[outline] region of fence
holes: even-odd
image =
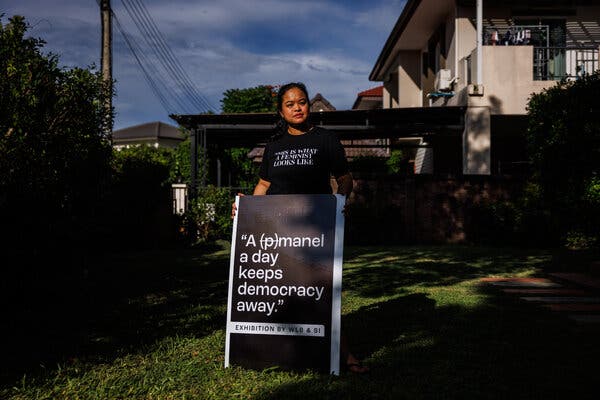
[[[497,177],[473,177],[459,176],[455,177],[428,175],[409,175],[396,177],[385,177],[374,179],[355,179],[354,192],[349,202],[346,229],[346,244],[399,244],[422,243],[469,243],[490,240],[509,241],[515,238],[502,237],[505,233],[496,231],[489,223],[487,211],[489,207],[516,198],[521,191],[524,181],[520,179]]]
[[[533,65],[534,80],[560,80],[566,78],[574,78],[587,73],[591,73],[599,69],[598,48],[590,47],[578,47],[574,48],[560,47],[534,47],[534,60]]]

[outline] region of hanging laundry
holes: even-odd
[[[508,29],[503,37],[502,42],[503,45],[510,45],[511,43],[511,34],[509,30]]]
[[[491,43],[491,45],[496,45],[499,41],[499,34],[498,30],[494,30],[491,35],[490,41]]]
[[[524,44],[529,45],[531,41],[531,30],[529,29],[525,29],[524,32]]]

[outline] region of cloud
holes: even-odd
[[[340,109],[349,108],[355,100],[356,93],[374,85],[367,80],[371,64],[340,52],[332,52],[326,55],[311,52],[303,53],[282,53],[266,55],[259,55],[231,46],[225,49],[221,48],[210,49],[214,53],[210,62],[205,58],[197,57],[194,49],[189,49],[180,56],[184,63],[190,67],[195,73],[193,77],[196,84],[199,88],[203,89],[218,102],[223,91],[230,88],[242,88],[265,84],[280,84],[292,81],[304,81],[313,92],[324,92],[325,87],[331,96],[337,99],[335,106]],[[222,61],[225,56],[223,52],[227,53],[227,64],[223,66]],[[208,50],[202,49],[203,54]],[[343,93],[343,96],[335,93]]]
[[[33,25],[39,20],[46,19],[51,22],[58,18],[67,16],[74,20],[78,20],[93,24],[98,22],[99,14],[99,9],[93,0],[86,1],[68,0],[54,0],[50,1],[44,0],[4,0],[0,12],[6,14],[6,18],[15,15],[25,15]]]
[[[222,94],[226,89],[251,87],[262,84],[279,84],[291,81],[304,81],[313,95],[319,92],[340,110],[350,108],[358,92],[377,85],[368,81],[368,75],[406,0],[341,1],[227,0],[214,1],[200,0],[142,0],[175,55],[197,88],[219,111]],[[92,63],[100,64],[100,14],[96,1],[64,0],[5,0],[2,8],[6,15],[23,14],[32,25],[31,35],[43,37],[48,43],[44,49],[60,54],[61,65],[86,67]],[[115,25],[113,31],[114,77],[117,81],[117,96],[114,102],[117,112],[115,128],[156,120],[173,123],[152,91]],[[133,23],[120,0],[113,0],[113,8],[121,24],[143,48],[149,63],[159,68],[160,64]],[[159,74],[154,78],[161,80],[175,92],[180,90],[175,83]]]
[[[362,27],[377,31],[385,34],[389,34],[394,24],[400,15],[405,5],[407,0],[394,0],[392,1],[386,2],[356,14],[355,23],[357,27]]]
[[[160,16],[161,31],[174,31],[191,27],[196,31],[217,33],[233,31],[246,28],[251,25],[261,25],[266,28],[270,24],[282,25],[295,21],[300,21],[325,15],[335,15],[339,17],[347,14],[342,6],[324,1],[307,1],[257,0],[253,1],[243,0],[229,0],[193,2],[179,0],[166,2],[160,0],[148,2],[147,7],[152,17]]]

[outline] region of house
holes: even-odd
[[[351,160],[357,157],[390,157],[390,139],[360,139],[358,140],[342,140],[342,144],[344,145],[347,158]],[[374,110],[382,108],[383,94],[383,84],[376,87],[359,92],[351,110]]]
[[[574,0],[483,1],[461,0],[408,0],[381,52],[370,74],[370,80],[383,83],[383,108],[466,106],[465,129],[461,138],[462,157],[453,156],[445,149],[456,144],[453,139],[440,137],[432,147],[419,151],[424,160],[433,161],[431,168],[447,167],[462,161],[462,173],[487,175],[498,172],[525,159],[523,136],[527,101],[531,93],[538,92],[555,84],[559,79],[576,79],[579,75],[599,69],[598,52],[600,41],[600,4],[596,1]]]
[[[113,131],[112,138],[113,148],[118,149],[144,144],[149,145],[156,148],[160,147],[175,148],[185,139],[183,134],[177,127],[157,121],[120,129]]]
[[[158,121],[137,125],[113,131],[112,138],[112,145],[115,150],[120,150],[124,148],[129,148],[134,146],[145,145],[151,146],[157,148],[176,148],[185,138],[181,130],[174,126]],[[173,213],[180,215],[184,213],[187,207],[187,188],[185,184],[172,184]]]
[[[472,181],[442,180],[437,177],[412,177],[407,174],[377,175],[377,170],[362,177],[355,175],[355,188],[351,200],[366,212],[353,214],[352,231],[348,231],[348,237],[357,243],[364,239],[372,243],[392,242],[443,242],[464,240],[467,223],[463,224],[464,217],[453,212],[463,213],[464,198],[455,200],[455,194],[477,193],[483,184],[479,178]],[[433,138],[437,136],[459,136],[464,129],[465,107],[420,107],[364,110],[343,110],[316,112],[310,113],[310,123],[335,132],[342,141],[377,140],[392,140],[417,137]],[[278,120],[277,114],[272,113],[170,115],[172,119],[190,132],[192,153],[211,148],[215,154],[220,154],[220,150],[235,147],[256,147],[268,141]],[[207,180],[219,186],[223,183],[221,178],[228,175],[228,167],[217,158],[201,164],[193,156],[191,168],[190,197],[194,198],[197,188],[205,184]],[[492,195],[485,198],[497,199],[496,190],[488,190]],[[207,176],[205,181],[198,176]],[[381,143],[375,147],[383,147]]]
[[[321,93],[317,93],[310,101],[310,111],[313,112],[331,111],[335,111],[337,109],[324,97],[323,97]]]
[[[383,108],[383,85],[381,85],[358,93],[357,97],[352,107],[353,110],[375,109],[379,109]]]

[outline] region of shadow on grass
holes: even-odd
[[[552,314],[508,301],[492,292],[464,290],[455,296],[453,284],[483,276],[518,273],[538,268],[548,260],[544,252],[454,247],[369,247],[347,249],[344,282],[346,300],[355,301],[356,307],[342,319],[352,351],[367,361],[372,370],[366,377],[345,373],[340,377],[303,375],[293,384],[280,384],[275,374],[269,389],[254,397],[260,399],[314,399],[525,398],[587,398],[597,373],[593,366],[600,357],[597,334],[581,330]],[[49,281],[33,296],[22,295],[12,309],[8,358],[2,357],[3,367],[11,370],[2,377],[14,379],[41,362],[52,368],[51,362],[77,357],[88,357],[88,361],[109,361],[125,352],[143,352],[148,345],[163,337],[178,335],[202,336],[224,328],[229,258],[227,252],[207,254],[197,251],[127,253],[89,263],[88,275],[66,281]],[[461,297],[474,296],[478,301],[466,302]]]
[[[371,372],[362,376],[345,372],[339,377],[319,376],[267,390],[254,398],[263,400],[288,399],[528,399],[596,398],[596,366],[600,356],[597,331],[580,328],[566,319],[537,307],[508,299],[497,292],[479,287],[455,296],[453,284],[490,275],[516,274],[545,267],[549,261],[546,251],[452,247],[376,248],[351,248],[346,252],[347,268],[344,274],[344,288],[353,295],[382,300],[359,308],[343,317],[343,329],[349,334],[350,349],[370,366]],[[413,293],[402,286],[422,288],[427,293]],[[454,299],[469,296],[479,299],[472,302]],[[436,303],[434,298],[444,298],[444,304]]]
[[[225,322],[229,254],[226,250],[207,254],[207,249],[121,253],[95,258],[90,256],[76,260],[67,268],[56,267],[57,273],[36,273],[9,294],[10,308],[5,314],[3,333],[5,338],[1,356],[3,383],[11,382],[24,374],[50,372],[59,364],[79,360],[106,362],[126,353],[144,351],[146,347],[167,336],[203,336],[223,327]]]
[[[491,275],[512,274],[529,269],[539,268],[550,262],[546,251],[538,250],[508,249],[456,246],[420,247],[362,247],[352,248],[346,252],[346,260],[344,276],[344,289],[351,291],[362,297],[378,297],[397,294],[400,288],[416,285],[428,287],[444,286]]]
[[[378,303],[360,309],[345,317],[345,328],[352,333],[352,346],[356,353],[366,358],[371,371],[363,376],[345,372],[339,377],[322,376],[292,384],[283,385],[258,395],[256,399],[467,399],[534,399],[597,398],[596,385],[596,367],[600,351],[595,333],[580,330],[569,322],[549,313],[508,302],[493,296],[484,304],[472,308],[454,305],[438,306],[427,296],[413,294]]]

